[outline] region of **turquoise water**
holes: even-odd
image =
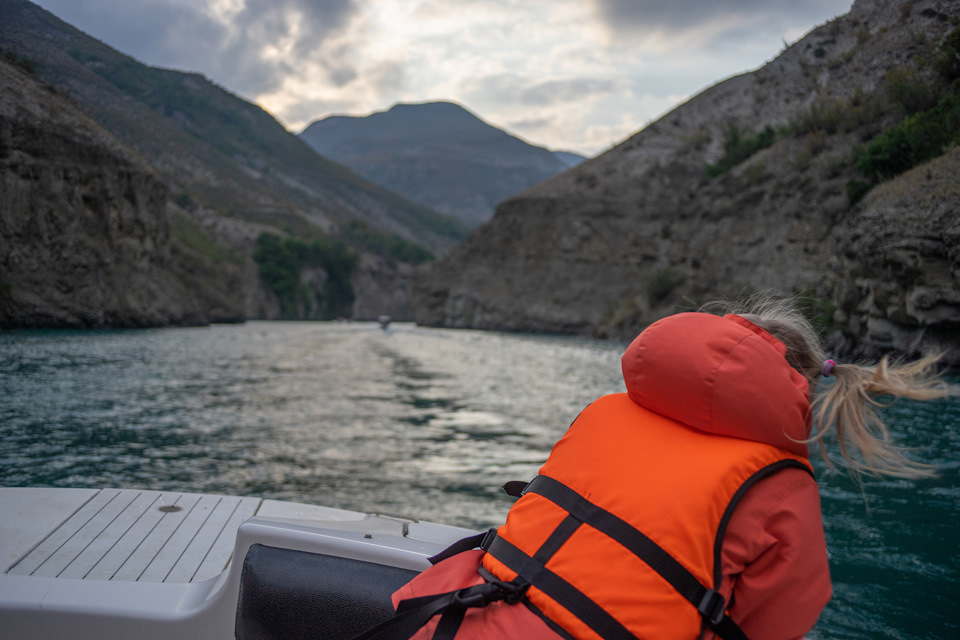
[[[400,324],[385,333],[370,323],[253,323],[185,329],[77,332],[33,331],[0,333],[0,486],[114,486],[252,495],[403,515],[477,528],[501,523],[512,501],[498,489],[505,480],[530,478],[580,409],[599,395],[623,390],[618,361],[625,344],[578,339],[430,329]],[[867,479],[862,486],[818,463],[835,596],[811,636],[812,640],[960,638],[960,401],[901,403],[888,411],[901,442],[915,448],[917,456],[940,467],[937,479],[917,481]]]

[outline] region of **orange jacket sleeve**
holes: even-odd
[[[759,482],[747,492],[731,518],[722,549],[723,582],[721,591],[731,604],[729,613],[751,640],[793,640],[802,638],[814,625],[831,595],[831,586],[817,485],[807,473],[796,469],[787,469]]]

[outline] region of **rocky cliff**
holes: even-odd
[[[493,220],[473,233],[466,243],[419,273],[414,295],[415,318],[423,324],[498,329],[568,332],[628,338],[655,319],[718,297],[735,297],[755,290],[805,295],[834,346],[848,354],[872,355],[891,348],[910,353],[929,348],[951,348],[953,362],[960,362],[960,267],[958,256],[957,148],[935,160],[882,183],[858,199],[879,177],[859,170],[855,159],[875,137],[932,108],[953,90],[935,64],[960,15],[960,1],[931,0],[911,3],[857,0],[850,13],[816,29],[761,68],[714,85],[610,151],[500,204]]]
[[[188,249],[171,242],[171,225],[167,209],[168,189],[161,179],[126,147],[80,111],[72,103],[17,66],[0,59],[0,297],[0,326],[49,326],[78,327],[195,324],[242,318],[242,309],[205,280],[207,286],[197,286],[189,262],[201,269],[205,266]],[[228,279],[221,276],[219,284],[228,284]]]
[[[16,197],[3,201],[11,235],[0,237],[6,256],[61,256],[63,243],[98,247],[94,250],[70,253],[70,274],[85,273],[88,280],[100,279],[102,297],[86,297],[86,289],[58,284],[50,269],[37,268],[27,286],[63,307],[62,313],[38,307],[21,296],[8,300],[6,326],[41,326],[65,324],[121,326],[251,318],[319,318],[335,314],[372,318],[382,313],[409,319],[409,295],[399,303],[394,289],[409,291],[412,266],[431,252],[443,252],[465,237],[466,230],[456,219],[415,204],[318,155],[269,114],[198,75],[146,66],[102,44],[26,0],[5,0],[0,3],[0,52],[31,67],[33,79],[54,88],[61,109],[86,115],[57,121],[60,111],[33,115],[31,122],[3,119],[15,163],[5,166],[2,178]],[[300,249],[321,241],[338,258],[348,247],[356,256],[353,282],[345,285],[343,272],[330,277],[330,256],[313,256],[311,264],[296,262],[268,282],[255,258],[259,237],[264,233],[294,241]],[[83,220],[80,191],[98,212],[113,208],[127,216],[145,216],[154,222],[118,223],[117,236],[96,237],[95,230],[67,220]],[[117,260],[127,269],[131,263],[114,252],[128,249],[128,241],[147,246],[131,273],[154,273],[143,286],[109,291],[124,281],[109,273]],[[43,237],[56,244],[43,248],[26,228],[45,197],[61,235]],[[94,124],[124,151],[117,157],[89,162],[89,128]],[[63,176],[40,184],[29,181],[22,160]],[[16,103],[24,92],[4,93],[11,113],[30,110]],[[124,233],[143,227],[143,236],[130,240]],[[13,283],[15,268],[11,265],[2,277]],[[343,308],[354,295],[359,302],[355,310]],[[94,194],[92,184],[102,184],[103,194]],[[58,190],[69,183],[70,196]]]

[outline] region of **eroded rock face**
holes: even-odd
[[[713,299],[763,291],[806,296],[823,312],[820,321],[834,348],[852,355],[874,355],[890,349],[911,353],[934,347],[951,348],[951,360],[960,364],[957,243],[957,151],[881,185],[854,207],[845,193],[847,180],[863,179],[851,159],[856,148],[905,116],[887,74],[900,69],[911,82],[931,82],[933,71],[916,62],[931,54],[954,26],[948,18],[959,14],[960,1],[911,2],[856,2],[849,14],[815,30],[762,68],[711,87],[612,150],[501,204],[493,220],[473,233],[466,243],[420,272],[414,290],[414,315],[421,324],[515,330],[562,331],[628,339],[652,321]],[[722,159],[734,128],[744,137],[761,133],[768,126],[775,134],[775,142],[713,178],[704,169]]]
[[[171,266],[171,230],[167,212],[167,187],[149,168],[66,100],[17,67],[0,61],[0,284],[0,326],[90,327],[105,326],[145,326],[206,323],[212,319],[211,309]]]
[[[370,254],[360,254],[360,262],[352,281],[356,296],[353,306],[353,318],[360,320],[372,320],[386,314],[397,321],[408,321],[413,317],[410,305],[414,267],[409,264],[392,261]]]
[[[864,336],[847,346],[860,355],[875,357],[890,350],[909,354],[931,350],[954,351],[960,338],[960,177],[960,149],[955,148],[943,156],[879,187],[866,198],[863,208],[848,220],[838,234],[843,251],[839,259],[840,275],[833,293],[838,306],[835,319],[843,334]]]

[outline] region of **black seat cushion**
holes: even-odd
[[[244,560],[241,579],[235,633],[238,640],[263,640],[305,638],[322,638],[328,640],[347,640],[392,616],[395,612],[390,597],[392,593],[416,576],[416,571],[345,558],[258,545],[251,546]]]

